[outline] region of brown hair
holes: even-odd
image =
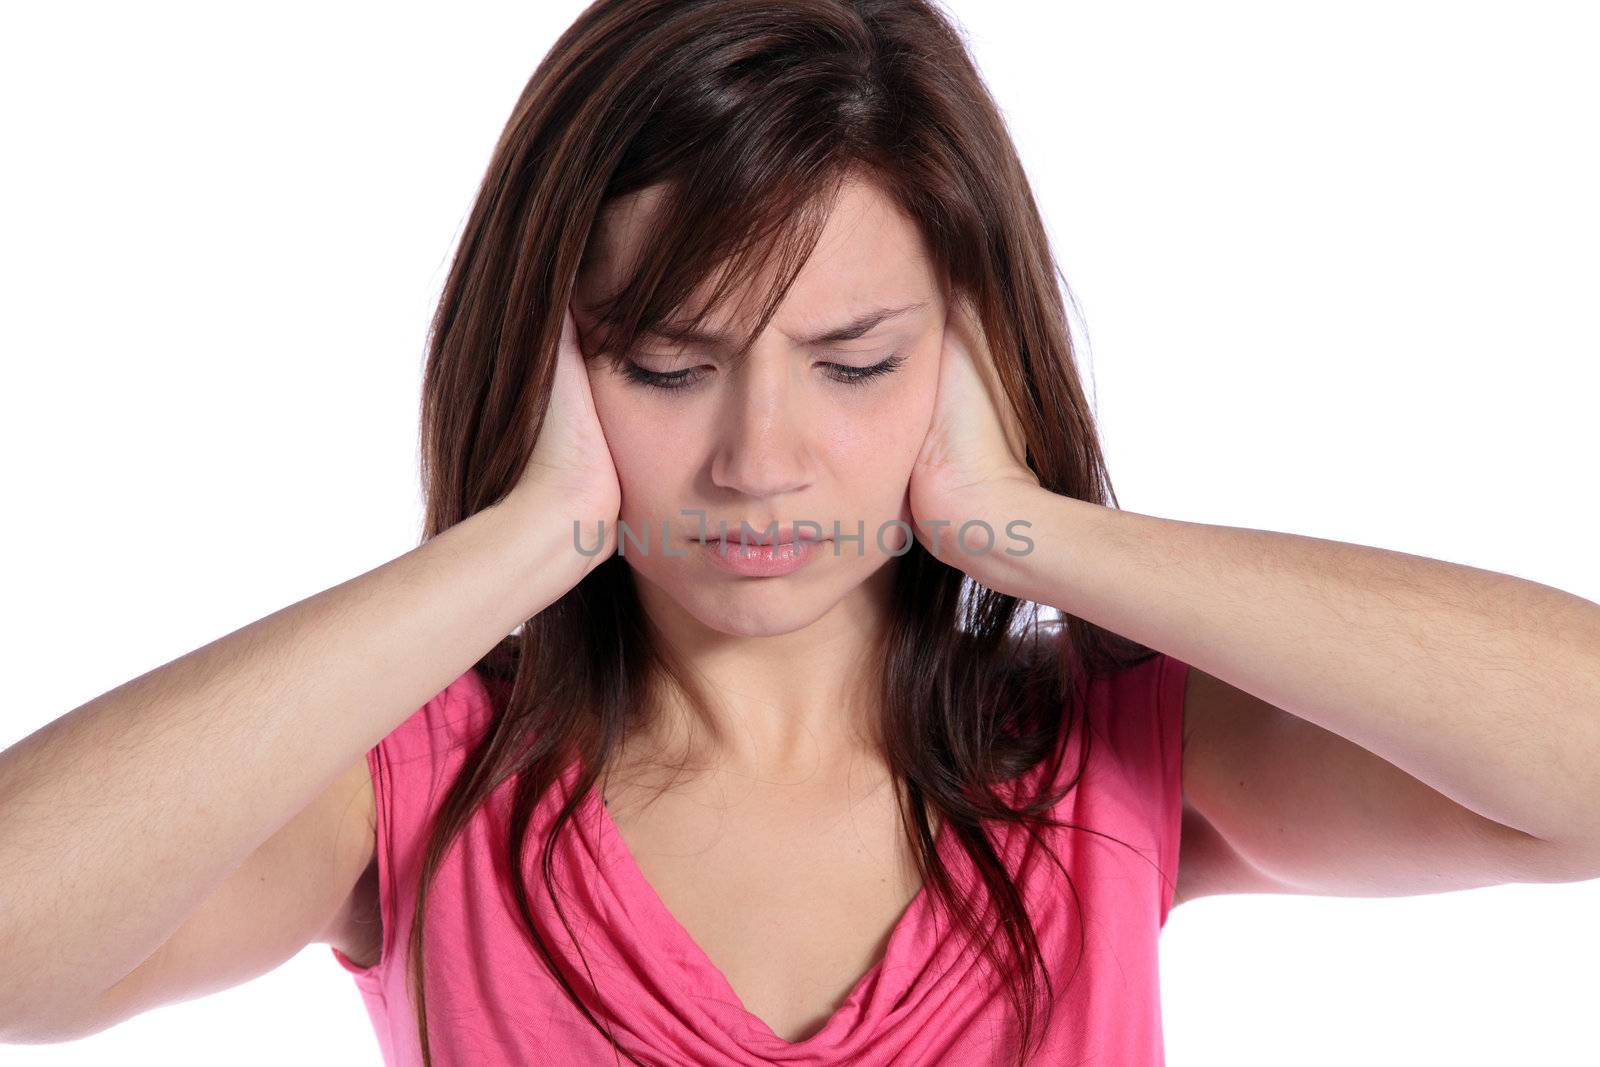
[[[810,252],[842,180],[865,175],[917,225],[945,290],[969,295],[1025,433],[1028,464],[1048,491],[1116,507],[1092,417],[1079,381],[1056,267],[1021,165],[999,112],[950,20],[924,0],[596,0],[560,38],[528,81],[496,146],[457,249],[430,331],[421,420],[427,539],[500,500],[515,485],[534,445],[549,396],[563,316],[604,206],[655,183],[669,191],[627,283],[605,302],[603,321],[619,331],[610,351],[629,351],[637,334],[673,316],[696,286],[720,267],[731,281],[772,260],[783,265],[752,337],[765,327]],[[1056,999],[1022,899],[984,824],[1067,827],[1048,813],[1078,782],[1082,761],[1065,786],[1011,807],[994,788],[1044,761],[1079,720],[1076,681],[1137,662],[1153,650],[1068,615],[1041,647],[1038,607],[979,586],[914,543],[893,565],[891,618],[881,651],[880,732],[925,884],[1004,976],[1018,1020],[1018,1064],[1034,1036],[1041,974],[1046,1011]],[[571,935],[552,882],[553,844],[667,677],[694,692],[689,675],[653,641],[625,560],[614,554],[475,665],[496,699],[492,727],[471,749],[430,828],[408,950],[423,1060],[431,1065],[422,961],[427,890],[449,845],[497,785],[515,776],[508,870],[522,872],[529,820],[541,794],[577,759],[580,777],[542,845],[543,885]],[[984,900],[961,900],[937,852],[928,812],[935,811],[981,873]],[[511,888],[529,937],[568,997],[625,1057],[639,1063],[590,1011],[554,963],[519,875]],[[1023,654],[1011,638],[1019,628],[1034,636]]]

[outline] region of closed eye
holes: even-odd
[[[904,363],[905,357],[899,354],[893,354],[878,363],[865,367],[857,367],[828,363],[822,365],[830,369],[830,376],[845,384],[854,384],[895,371]]]
[[[696,367],[669,372],[652,371],[627,358],[623,358],[616,362],[622,373],[631,381],[649,387],[672,391],[690,388],[704,378],[700,368]],[[831,379],[841,384],[856,385],[893,372],[903,365],[906,357],[896,353],[877,363],[863,367],[830,363],[821,363]]]
[[[629,380],[645,386],[669,390],[675,390],[685,388],[699,379],[693,377],[696,369],[692,368],[667,373],[648,370],[630,359],[620,359],[617,363],[618,368]]]

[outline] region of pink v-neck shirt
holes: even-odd
[[[750,1064],[979,1067],[1011,1063],[1015,1027],[1007,994],[924,890],[903,912],[879,961],[863,975],[821,1029],[801,1042],[786,1042],[743,1006],[727,980],[671,914],[644,877],[593,789],[558,839],[553,875],[584,955],[581,959],[547,899],[538,866],[544,834],[577,779],[575,763],[539,801],[531,828],[529,896],[542,934],[586,1006],[640,1062],[661,1067],[740,1067]],[[1072,882],[1020,831],[991,831],[1026,900],[1057,993],[1046,1042],[1029,1063],[1150,1067],[1163,1063],[1157,948],[1176,880],[1181,820],[1181,737],[1186,664],[1159,653],[1117,673],[1089,680],[1088,724],[1094,733],[1082,778],[1053,814],[1098,832],[1044,831]],[[504,855],[513,780],[494,792],[448,851],[429,893],[425,962],[431,1056],[436,1067],[627,1063],[561,991],[521,926]],[[400,959],[410,935],[428,819],[494,713],[481,678],[470,670],[398,726],[367,754],[376,794],[379,891],[384,936],[379,963],[366,969],[330,949],[361,990],[387,1066],[422,1064],[407,970]],[[960,886],[975,885],[976,871],[961,848],[940,831],[939,849]],[[1070,778],[1081,754],[1083,717],[1069,733],[1058,779]],[[1083,967],[1067,983],[1083,936]],[[1042,764],[1021,777],[1034,785],[1047,769]]]

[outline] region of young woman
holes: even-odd
[[[0,754],[0,859],[5,881],[0,1037],[62,1041],[259,973],[317,940],[356,978],[389,1064],[1160,1064],[1157,937],[1177,902],[1227,892],[1387,894],[1600,875],[1592,791],[1600,761],[1595,604],[1503,575],[1326,540],[1152,518],[1119,510],[1078,379],[1050,248],[1004,125],[953,28],[921,2],[601,2],[563,36],[525,89],[485,176],[433,323],[423,409],[427,536],[417,549],[105,693]],[[1537,649],[1541,660],[1508,700],[1506,667]]]

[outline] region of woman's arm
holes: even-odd
[[[574,552],[567,497],[524,489],[384,565],[276,612],[118,687],[49,723],[0,753],[0,1037],[70,1014],[72,1006],[91,1002],[154,953],[235,869],[397,725],[461,674],[513,628],[562,595],[597,561]]]
[[[1551,842],[1600,873],[1600,605],[1533,581],[1426,557],[1306,536],[1167,519],[1103,507],[1013,481],[971,494],[963,508],[991,525],[998,535],[994,551],[969,556],[949,537],[947,560],[991,588],[1052,606],[1162,650],[1267,702],[1351,740],[1486,818]],[[1006,523],[1019,519],[1034,548],[1017,556],[1021,543],[1005,537]]]
[[[917,537],[935,556],[992,589],[1053,607],[1162,651],[1258,699],[1355,743],[1486,819],[1546,842],[1561,870],[1600,872],[1600,604],[1513,576],[1382,549],[1286,533],[1186,522],[1123,511],[1049,492],[1026,464],[1020,422],[1000,387],[984,332],[970,302],[961,298],[950,307],[934,412],[907,491]],[[995,539],[988,550],[982,525],[961,526],[980,519]]]

